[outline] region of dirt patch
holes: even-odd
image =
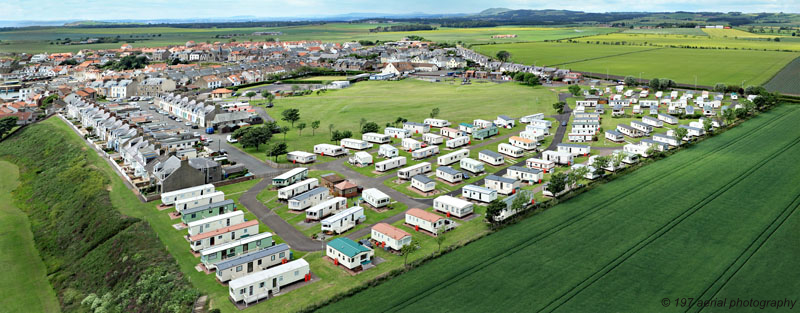
[[[172,227],[177,230],[182,230],[187,228],[188,226],[187,224],[183,223],[176,223],[178,224],[173,224]]]
[[[177,212],[171,212],[168,214],[171,220],[177,219],[181,217],[181,215]]]

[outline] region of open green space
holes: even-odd
[[[0,292],[4,295],[0,301],[0,307],[9,312],[56,312],[60,311],[58,298],[48,280],[45,266],[35,246],[33,236],[30,230],[30,223],[25,213],[15,206],[12,196],[12,192],[19,184],[19,172],[17,166],[7,161],[0,161],[0,195],[0,229],[4,229],[0,237],[0,249],[5,252],[0,256],[0,262],[4,269],[0,277]]]
[[[482,54],[492,57],[502,50],[508,51],[511,55],[511,60],[528,65],[545,66],[554,66],[587,60],[596,59],[601,59],[613,56],[631,54],[653,49],[653,47],[627,46],[599,45],[582,44],[572,45],[568,45],[563,43],[543,42],[531,42],[529,43],[516,43],[473,46],[473,50]]]
[[[800,57],[797,57],[782,69],[763,86],[770,92],[777,92],[795,95],[800,95],[800,72]]]
[[[784,135],[793,130],[800,112],[799,108],[784,105],[686,150],[607,183],[533,217],[488,236],[389,281],[324,308],[323,312],[423,311],[432,307],[445,307],[453,311],[492,311],[499,307],[509,311],[659,311],[664,309],[660,299],[684,297],[711,299],[722,295],[751,297],[750,292],[764,288],[760,295],[771,298],[770,290],[783,290],[772,298],[788,295],[787,290],[795,290],[800,273],[793,269],[798,261],[787,254],[793,236],[800,196],[795,186],[800,182],[800,137]],[[767,276],[750,280],[760,273]],[[737,311],[748,311],[752,308],[741,308]]]
[[[702,29],[706,33],[696,35],[690,34],[635,33],[613,33],[567,40],[584,43],[601,44],[667,47],[678,47],[724,49],[772,50],[781,51],[800,51],[800,42],[788,40],[773,41],[772,39],[780,36],[764,36],[733,29]]]

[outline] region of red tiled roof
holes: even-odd
[[[256,225],[258,225],[258,220],[251,220],[243,223],[238,224],[223,228],[212,231],[199,234],[189,237],[190,241],[195,241],[204,239],[226,233]]]

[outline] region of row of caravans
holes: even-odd
[[[303,193],[319,186],[319,181],[315,178],[310,178],[279,189],[278,192],[278,200],[287,200],[295,196]]]
[[[169,192],[163,193],[161,194],[161,198],[162,204],[166,205],[170,205],[175,204],[176,201],[199,197],[215,192],[215,187],[212,183],[203,185],[187,188]]]
[[[324,201],[307,209],[306,210],[306,221],[318,221],[332,214],[337,211],[341,210],[345,208],[347,204],[347,199],[343,197],[335,197]]]

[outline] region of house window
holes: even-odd
[[[240,294],[244,294],[246,289],[245,290],[244,288],[240,290]]]
[[[241,272],[243,268],[243,266],[239,265],[241,266],[237,266],[236,271],[237,272]]]
[[[294,276],[299,276],[299,271],[296,270],[294,273]]]
[[[285,253],[286,252],[281,252],[280,254],[279,252],[279,257],[282,258],[284,257]]]
[[[264,288],[265,284],[266,283],[262,282],[259,284],[259,288]]]
[[[257,265],[261,265],[262,264],[262,260],[260,258],[257,262]]]

